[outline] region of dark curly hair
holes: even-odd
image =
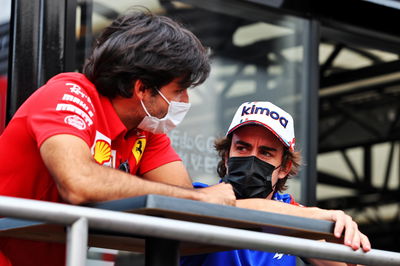
[[[140,11],[136,10],[118,18],[102,32],[97,41],[92,54],[86,62],[83,68],[83,73],[96,87],[100,94],[110,98],[118,96],[131,98],[133,85],[137,80],[141,81],[145,89],[152,89],[153,93],[158,89],[176,79],[183,88],[193,87],[204,82],[210,73],[210,64],[207,50],[201,43],[194,34],[170,18],[153,14],[148,11]]]
[[[301,162],[301,156],[300,152],[296,151],[291,151],[285,146],[282,157],[282,162],[281,166],[284,170],[287,166],[290,161],[292,163],[290,171],[287,176],[283,178],[278,180],[275,187],[275,192],[277,191],[282,192],[287,189],[286,183],[287,179],[298,174],[300,168]],[[214,146],[220,158],[217,168],[217,173],[221,178],[225,176],[227,172],[226,163],[226,158],[229,158],[229,153],[232,141],[232,133],[226,137],[215,140]]]

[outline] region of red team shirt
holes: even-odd
[[[64,202],[59,194],[55,183],[46,168],[40,156],[39,148],[45,140],[52,136],[60,134],[67,134],[74,135],[84,140],[91,149],[93,156],[97,163],[118,169],[122,163],[128,163],[131,174],[141,175],[160,166],[180,159],[171,146],[169,138],[164,134],[154,134],[140,130],[134,130],[127,134],[127,129],[117,115],[108,98],[99,95],[95,87],[84,75],[77,73],[63,73],[52,78],[47,84],[40,88],[22,105],[0,137],[0,195],[34,199],[55,202]],[[65,265],[65,245],[53,244],[32,241],[8,240],[2,238],[0,242],[1,251],[7,256],[14,266],[31,265]],[[6,265],[7,260],[0,252],[0,265]]]

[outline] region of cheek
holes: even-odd
[[[231,145],[230,150],[229,148],[229,152],[226,157],[226,161],[228,158],[229,157],[234,157],[238,155],[238,154],[239,153],[235,152],[235,148]]]
[[[170,106],[166,103],[157,102],[153,104],[154,112],[158,118],[161,118],[165,117],[168,111],[168,108]]]
[[[230,157],[238,157],[240,154],[238,152],[234,151],[231,150],[229,154],[230,154]]]

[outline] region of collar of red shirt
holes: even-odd
[[[120,135],[125,136],[128,130],[127,129],[120,119],[111,103],[111,102],[107,97],[101,96],[100,95],[100,99],[103,106],[103,110],[104,112],[107,116],[108,125],[109,125],[110,136],[109,136],[112,140],[117,138]]]

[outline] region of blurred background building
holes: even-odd
[[[65,71],[80,71],[85,57],[90,53],[92,42],[103,28],[119,15],[139,6],[174,18],[192,30],[211,51],[212,69],[209,80],[199,87],[190,90],[191,109],[184,122],[169,134],[175,147],[189,170],[193,180],[212,184],[218,182],[216,170],[217,158],[213,148],[214,139],[224,135],[237,107],[244,101],[269,100],[294,115],[297,146],[304,158],[304,165],[299,176],[289,181],[289,192],[304,205],[346,210],[359,223],[362,231],[370,237],[374,248],[400,252],[400,155],[399,150],[400,128],[400,29],[396,22],[400,16],[400,0],[349,0],[345,1],[291,0],[120,0],[116,1],[100,0],[0,0],[2,8],[0,14],[0,132],[22,102],[35,90],[55,74]]]

